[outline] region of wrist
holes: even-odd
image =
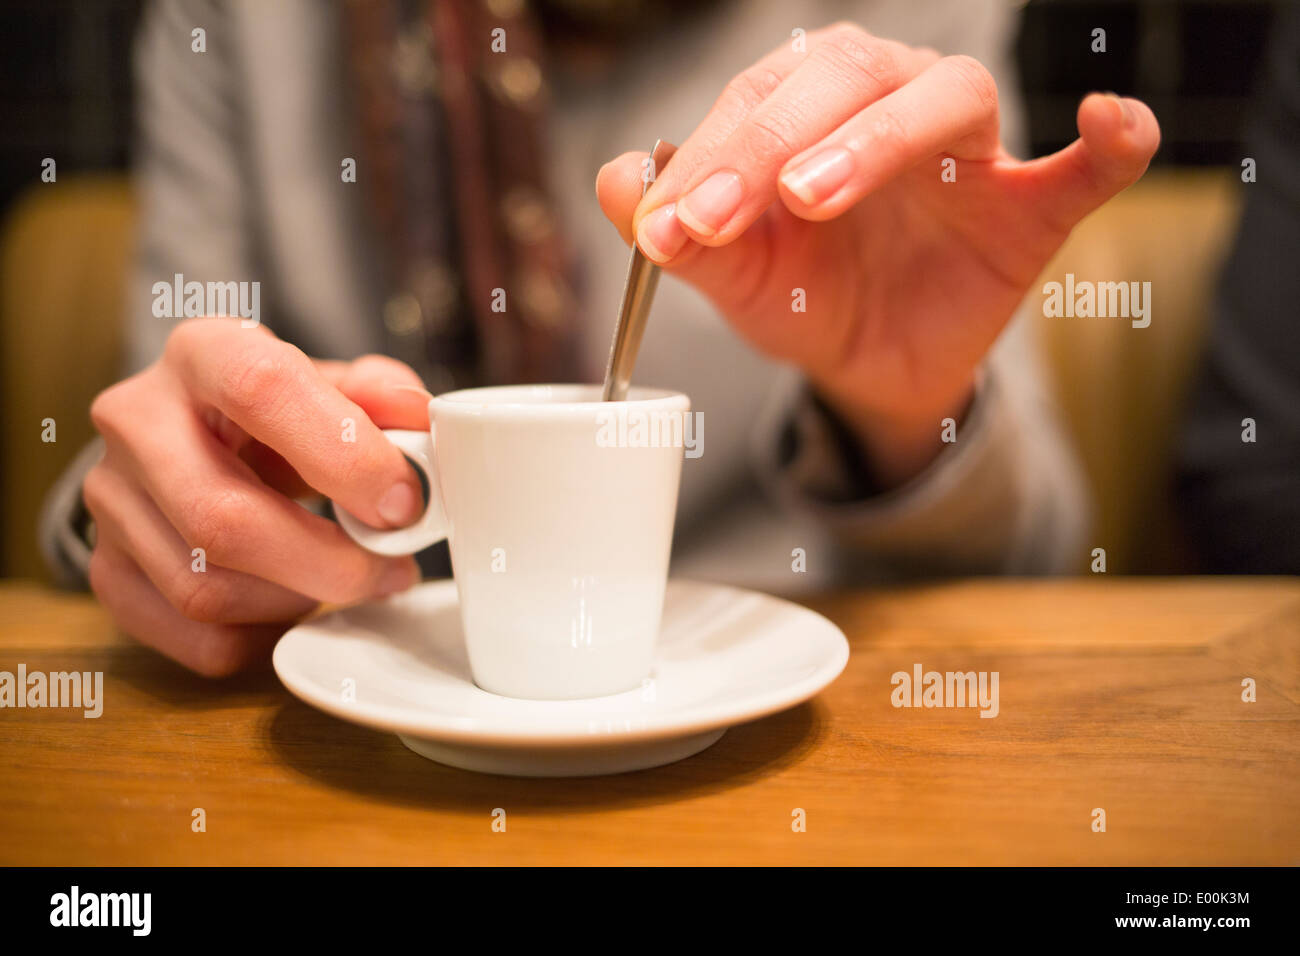
[[[875,485],[884,491],[900,486],[924,471],[945,448],[945,435],[955,433],[972,404],[976,387],[972,379],[951,396],[922,403],[913,403],[904,408],[883,408],[828,391],[819,390],[821,401],[841,422],[858,446]]]

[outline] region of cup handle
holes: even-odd
[[[424,512],[414,523],[400,529],[374,529],[335,503],[335,514],[339,523],[349,536],[364,548],[375,553],[390,556],[413,554],[447,537],[447,529],[443,511],[440,490],[434,462],[434,451],[431,433],[427,431],[388,429],[383,433],[425,475],[429,495]]]

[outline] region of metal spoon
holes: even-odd
[[[660,270],[657,266],[643,255],[634,240],[632,247],[624,289],[603,386],[602,401],[622,401],[626,399],[634,366],[645,329]],[[643,196],[676,151],[676,147],[662,140],[657,140],[651,152],[653,176],[643,184]]]

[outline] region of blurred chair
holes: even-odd
[[[1105,547],[1109,572],[1131,572],[1180,566],[1177,529],[1166,497],[1169,461],[1183,399],[1203,339],[1218,268],[1235,224],[1237,204],[1232,173],[1157,170],[1082,223],[1046,270],[1030,297],[1035,326],[1097,503],[1092,547]],[[0,381],[6,414],[0,417],[0,453],[4,457],[2,574],[48,579],[35,546],[35,522],[44,491],[92,434],[86,411],[93,396],[120,375],[124,281],[134,219],[132,199],[125,178],[95,178],[35,187],[15,206],[0,238]],[[1066,272],[1090,281],[1151,281],[1153,317],[1149,328],[1135,329],[1123,319],[1042,317],[1041,288],[1046,281],[1062,281]],[[41,443],[41,422],[48,417],[57,421],[57,443]]]
[[[125,280],[132,244],[134,205],[125,176],[84,177],[34,186],[13,205],[0,236],[0,401],[5,411],[0,418],[0,460],[4,463],[0,492],[0,575],[50,580],[36,547],[36,522],[45,490],[93,435],[87,409],[94,395],[120,376]],[[42,441],[45,419],[54,419],[56,442]]]
[[[1095,509],[1091,548],[1105,548],[1108,572],[1180,571],[1190,567],[1170,502],[1170,465],[1186,397],[1208,327],[1218,273],[1237,223],[1239,182],[1233,172],[1186,170],[1155,170],[1080,224],[1043,274],[1029,300],[1061,406],[1093,490]],[[1045,317],[1042,308],[1044,282],[1063,282],[1066,274],[1095,282],[1150,281],[1151,321],[1147,328],[1133,328],[1126,318]]]

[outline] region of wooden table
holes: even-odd
[[[289,696],[269,671],[219,683],[196,678],[118,635],[94,600],[12,583],[0,586],[0,671],[103,670],[106,704],[99,720],[68,710],[0,710],[0,864],[364,863],[1215,864],[1300,863],[1300,581],[1292,579],[1086,579],[1049,582],[987,581],[843,594],[811,602],[849,634],[853,654],[845,674],[820,697],[791,711],[733,729],[712,749],[676,765],[606,779],[522,780],[473,774],[436,765],[408,752],[394,737],[334,720]],[[973,709],[895,709],[889,675],[918,663],[927,670],[1000,672],[1000,714],[985,720]],[[1245,677],[1256,680],[1257,702],[1242,702]],[[206,832],[192,832],[193,809],[206,812]],[[506,810],[506,832],[492,832],[495,808]],[[1106,832],[1093,832],[1094,807],[1106,811]],[[791,830],[796,807],[806,813],[806,833]]]

